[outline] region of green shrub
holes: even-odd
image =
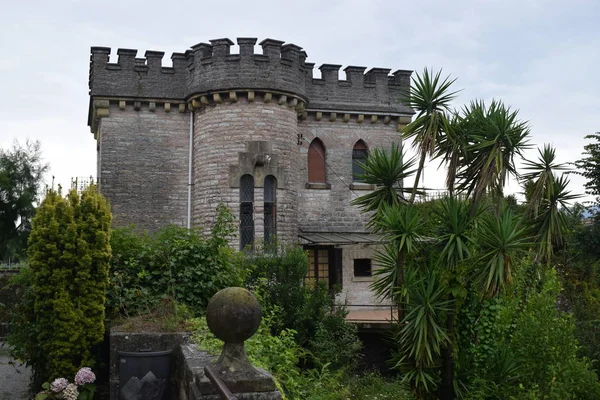
[[[104,333],[104,309],[110,254],[109,239],[111,216],[107,203],[92,185],[79,196],[72,190],[65,199],[56,191],[49,191],[37,212],[29,240],[28,257],[28,268],[24,268],[16,281],[30,286],[24,294],[23,301],[19,306],[9,341],[14,355],[23,360],[32,367],[35,387],[45,380],[51,380],[57,377],[74,375],[80,367],[94,367],[96,361],[94,347],[102,341]]]
[[[248,284],[260,299],[263,309],[275,313],[270,325],[273,336],[285,329],[291,329],[295,331],[296,342],[309,351],[308,361],[321,365],[330,364],[334,368],[353,366],[358,359],[361,345],[356,332],[356,327],[346,322],[347,312],[343,306],[336,303],[336,290],[330,290],[324,282],[318,282],[314,285],[304,285],[303,280],[308,268],[308,259],[305,251],[299,247],[289,246],[275,246],[264,250],[258,249],[252,254],[247,256],[247,262],[250,270]]]
[[[534,384],[544,399],[600,399],[600,385],[588,359],[578,357],[578,343],[574,335],[575,326],[572,316],[558,310],[556,304],[556,300],[560,290],[560,285],[554,271],[549,271],[540,292],[531,294],[523,311],[516,320],[516,327],[511,344],[511,348],[521,360],[522,366],[520,372],[525,389]]]
[[[236,260],[235,252],[227,246],[227,238],[231,233],[231,213],[221,205],[218,210],[218,218],[209,236],[205,235],[198,229],[194,230],[173,226],[166,227],[152,235],[136,233],[132,228],[123,228],[115,229],[112,237],[113,257],[111,261],[110,283],[107,306],[113,316],[119,315],[132,316],[149,313],[160,305],[161,299],[169,297],[178,304],[187,306],[194,315],[199,315],[204,312],[209,299],[220,289],[230,286],[239,286],[243,284],[244,272]]]
[[[250,360],[254,365],[264,369],[273,374],[278,388],[288,400],[405,400],[413,399],[405,385],[397,379],[385,379],[374,373],[368,373],[364,375],[351,375],[347,369],[333,370],[328,363],[315,368],[304,370],[298,366],[299,360],[305,356],[305,350],[296,343],[294,330],[285,329],[276,335],[272,335],[272,325],[278,310],[264,314],[262,323],[255,335],[245,342],[246,351]],[[220,354],[222,347],[222,342],[213,335],[209,331],[204,317],[193,320],[193,324],[196,330],[191,339],[202,349],[215,354]]]

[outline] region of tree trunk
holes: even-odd
[[[397,255],[396,264],[396,287],[401,291],[404,287],[404,254],[399,251]],[[396,299],[398,310],[398,318],[400,324],[404,318],[404,308],[403,299],[401,294],[399,294]]]
[[[414,184],[409,203],[413,205],[416,194],[416,192],[418,187],[418,183],[422,173],[426,156],[426,153],[423,152],[420,159],[419,164],[416,175]]]
[[[449,293],[450,308],[447,314],[446,323],[447,334],[449,339],[449,343],[445,348],[443,352],[442,367],[442,381],[440,397],[441,400],[455,400],[454,385],[453,386],[454,375],[454,362],[453,355],[454,333],[454,296]]]

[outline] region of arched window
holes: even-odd
[[[247,174],[240,177],[240,187],[239,191],[240,195],[240,250],[244,250],[248,246],[252,247],[254,242],[254,221],[253,217],[254,187],[254,180],[253,176]]]
[[[325,148],[323,144],[320,139],[316,138],[311,142],[308,151],[308,183],[326,183],[325,164]]]
[[[277,181],[275,177],[271,175],[265,176],[264,189],[264,240],[265,244],[270,244],[277,232],[276,227],[276,199]]]
[[[366,163],[368,155],[368,150],[367,146],[364,141],[360,140],[356,142],[353,148],[352,157],[352,166],[353,182],[364,182],[364,178],[360,176],[364,173],[364,168],[360,165]]]

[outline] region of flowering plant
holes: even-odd
[[[91,400],[93,399],[96,388],[94,384],[96,377],[89,367],[84,367],[79,370],[75,376],[74,383],[70,383],[66,378],[58,378],[51,382],[52,383],[47,382],[42,385],[43,390],[36,395],[35,400],[49,400],[53,399],[70,400]]]

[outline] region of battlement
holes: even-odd
[[[307,54],[300,46],[273,39],[265,39],[258,44],[262,49],[262,54],[255,53],[256,38],[238,38],[239,53],[232,54],[233,40],[222,38],[194,45],[183,53],[171,54],[172,66],[162,66],[165,52],[148,50],[141,59],[137,57],[138,51],[133,49],[117,49],[118,62],[109,63],[110,47],[91,47],[91,53],[89,86],[91,98],[147,99],[188,101],[206,94],[239,90],[271,92],[295,96],[305,101],[311,110],[336,111],[350,111],[395,114],[412,114],[412,110],[400,102],[410,86],[411,71],[398,70],[390,75],[390,69],[349,66],[344,69],[346,80],[339,79],[340,64],[324,64],[319,67],[321,78],[313,78],[314,63],[306,62]]]

